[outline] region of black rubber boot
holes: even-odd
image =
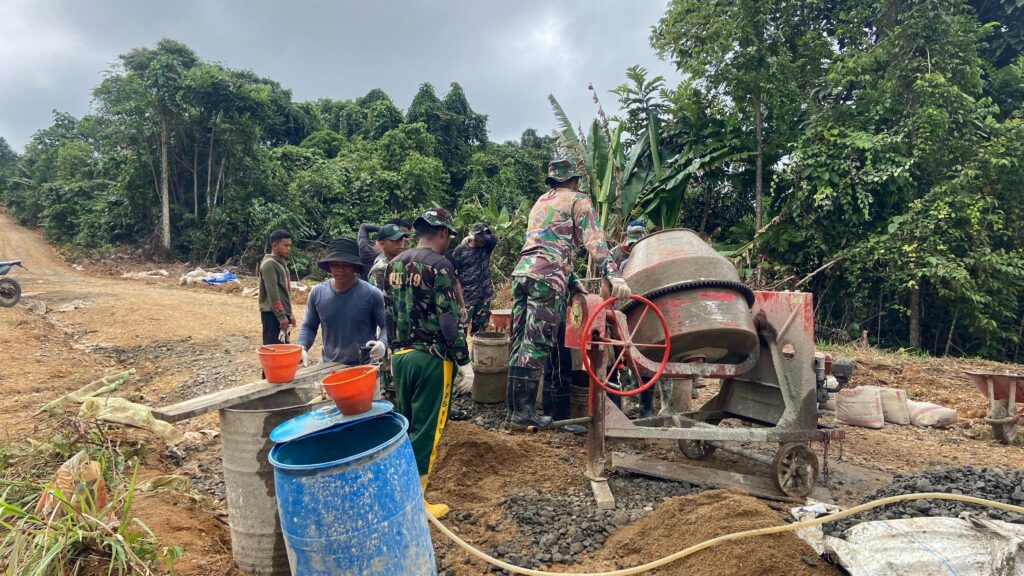
[[[527,368],[510,367],[508,382],[508,397],[510,409],[508,419],[512,430],[524,430],[529,427],[546,428],[553,419],[549,416],[539,416],[536,412],[535,405],[540,376],[540,371]]]
[[[639,394],[639,418],[642,419],[647,418],[653,415],[654,385]]]

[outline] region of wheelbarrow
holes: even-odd
[[[1015,441],[1019,428],[1019,423],[1024,417],[1024,407],[1017,409],[1017,401],[1024,402],[1024,374],[1004,374],[973,372],[965,372],[981,393],[987,396],[989,403],[989,411],[985,421],[991,425],[994,437],[1003,444],[1011,444]]]

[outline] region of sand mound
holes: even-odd
[[[758,500],[736,491],[726,490],[711,490],[696,495],[671,499],[630,525],[614,533],[597,557],[606,567],[609,560],[621,567],[630,567],[654,560],[712,538],[731,533],[782,524],[776,513]],[[725,543],[697,553],[656,571],[661,576],[726,576],[839,574],[836,570],[819,560],[811,548],[791,532]],[[809,566],[801,557],[818,562],[817,566]]]
[[[511,487],[534,488],[541,490],[560,489],[583,481],[582,469],[570,456],[543,443],[536,435],[510,435],[490,432],[469,422],[449,422],[442,437],[430,482],[430,492],[437,492],[452,501],[478,504],[498,501]]]

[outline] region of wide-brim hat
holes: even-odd
[[[424,211],[414,222],[414,227],[418,225],[421,221],[433,227],[444,227],[454,234],[458,232],[453,224],[451,214],[446,210],[442,208],[431,208]]]
[[[316,264],[321,270],[330,273],[329,262],[339,262],[352,265],[358,268],[360,272],[365,272],[365,268],[359,256],[359,252],[358,245],[355,239],[347,238],[340,238],[330,242],[328,246],[327,254]]]
[[[544,182],[549,186],[554,186],[565,182],[573,178],[582,178],[582,174],[578,171],[569,160],[563,159],[558,159],[551,162],[548,167],[548,174]]]

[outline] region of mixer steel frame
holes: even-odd
[[[592,481],[599,504],[612,498],[604,479],[604,470],[612,465],[605,448],[605,438],[666,439],[679,441],[680,448],[688,457],[701,459],[708,456],[718,447],[767,463],[772,469],[772,479],[781,492],[790,497],[803,498],[815,488],[818,472],[817,456],[806,446],[811,441],[826,442],[843,437],[842,429],[818,428],[815,386],[812,296],[808,293],[756,291],[751,311],[760,343],[741,363],[667,362],[661,376],[683,381],[698,378],[721,378],[720,392],[699,410],[689,411],[688,406],[664,405],[658,416],[632,421],[608,399],[604,390],[593,380],[589,388],[586,474]],[[594,377],[605,383],[607,374],[606,352],[614,349],[614,358],[625,347],[625,360],[647,378],[657,374],[661,364],[646,357],[631,339],[626,315],[596,295],[574,295],[567,313],[566,345],[587,355]],[[722,444],[751,442],[779,443],[774,459],[742,448],[729,448]],[[735,419],[760,427],[725,428],[716,425],[726,419]],[[672,294],[660,296],[656,305],[663,310],[673,308]],[[584,333],[585,324],[591,324],[589,334]]]

